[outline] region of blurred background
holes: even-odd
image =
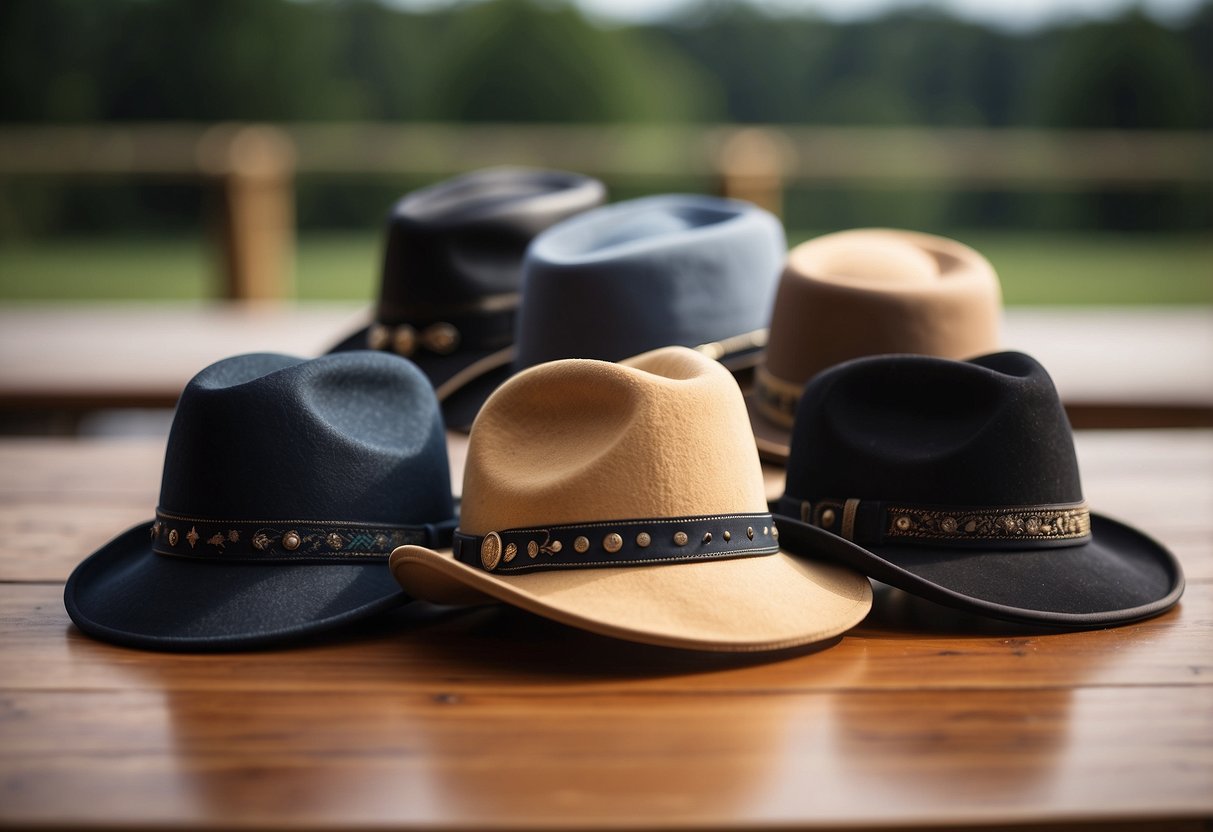
[[[967,0],[911,5],[895,0],[706,0],[486,0],[482,2],[325,0],[8,0],[0,5],[0,301],[254,297],[370,300],[377,289],[382,223],[393,200],[412,189],[472,168],[503,163],[562,167],[600,176],[615,200],[664,190],[721,193],[752,199],[782,214],[791,243],[848,226],[887,225],[948,234],[977,247],[995,262],[1010,304],[1213,304],[1213,4],[1196,0],[1160,0],[1139,7],[1115,0]]]

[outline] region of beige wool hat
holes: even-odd
[[[844,231],[815,238],[792,249],[776,294],[764,363],[756,369],[753,390],[746,396],[761,457],[781,464],[786,462],[795,409],[805,384],[821,370],[856,357],[881,354],[908,353],[963,360],[1000,349],[1001,290],[997,275],[988,260],[974,249],[949,238],[911,231],[873,228]]]
[[[765,498],[761,469],[740,390],[727,369],[695,350],[670,346],[618,363],[581,359],[553,361],[527,369],[504,384],[486,402],[471,430],[464,480],[462,514],[452,551],[402,545],[390,555],[392,573],[410,596],[441,604],[474,604],[503,601],[563,623],[613,637],[665,646],[720,651],[761,651],[804,645],[837,636],[861,621],[872,604],[869,580],[846,568],[798,560],[781,551]]]

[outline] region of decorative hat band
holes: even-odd
[[[759,412],[772,423],[789,428],[793,427],[796,408],[804,389],[804,384],[795,384],[774,376],[762,365],[755,370],[754,385]]]
[[[423,351],[439,355],[449,355],[460,349],[493,350],[504,348],[513,342],[519,296],[516,292],[485,297],[465,304],[427,307],[414,305],[406,309],[379,309],[376,322],[372,324],[367,333],[367,344],[369,349],[391,351],[408,358]]]
[[[515,573],[574,568],[611,568],[770,555],[779,551],[778,532],[769,513],[754,513],[598,522],[496,531],[480,536],[455,531],[453,548],[455,560],[494,573]]]
[[[457,522],[453,519],[445,523],[410,526],[369,526],[364,524],[310,520],[270,520],[228,521],[187,517],[157,510],[156,519],[150,530],[153,551],[162,555],[233,561],[363,561],[369,558],[387,558],[394,548],[403,545],[419,545],[437,547],[448,545]]]
[[[1008,544],[1018,544],[1018,548],[1043,548],[1085,544],[1091,537],[1090,516],[1086,502],[994,507],[918,505],[897,501],[820,499],[811,502],[785,496],[779,500],[777,513],[800,518],[802,522],[816,526],[860,544],[931,542],[968,547],[994,546],[1005,549]]]

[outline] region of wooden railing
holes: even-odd
[[[7,126],[0,129],[0,177],[26,176],[199,178],[213,182],[224,192],[223,246],[228,296],[236,298],[276,298],[290,293],[294,242],[294,179],[297,174],[363,175],[408,174],[437,178],[480,167],[507,164],[565,168],[620,181],[702,176],[718,179],[720,193],[747,199],[779,213],[785,185],[839,182],[858,189],[935,185],[957,190],[994,188],[1011,191],[1154,188],[1181,185],[1213,186],[1213,132],[1050,131],[1030,129],[804,127],[715,125],[492,125],[347,123],[280,124],[153,124],[66,126]]]

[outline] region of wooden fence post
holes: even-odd
[[[222,254],[226,298],[236,300],[283,299],[294,295],[295,210],[294,205],[295,149],[287,133],[274,127],[221,125],[206,132],[199,142],[199,162],[202,169],[218,179],[222,192]]]
[[[744,128],[730,133],[718,154],[718,163],[722,179],[722,192],[725,196],[752,202],[778,216],[782,214],[784,173],[792,157],[793,149],[785,136],[769,129],[757,128]]]

